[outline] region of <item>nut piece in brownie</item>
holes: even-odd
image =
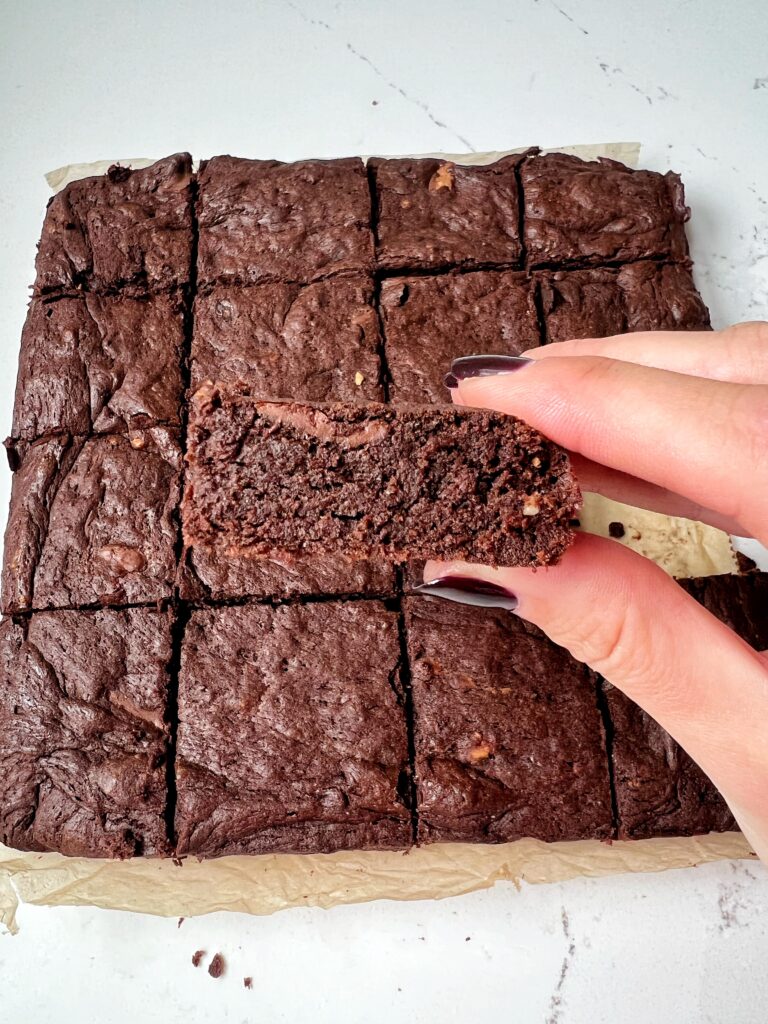
[[[631,331],[686,330],[710,330],[709,313],[695,286],[689,269],[681,264],[660,264],[649,260],[624,266],[619,269],[598,269],[546,272],[537,273],[547,342],[556,342],[577,338],[600,338]]]
[[[363,274],[371,271],[374,258],[370,195],[365,168],[360,159],[314,160],[286,163],[218,156],[201,164],[199,175],[198,219],[199,223],[198,284],[203,288],[215,283],[308,282],[341,274]]]
[[[445,268],[451,266],[476,267],[488,266],[511,267],[521,265],[522,249],[519,228],[519,204],[516,171],[522,156],[509,156],[487,166],[464,166],[439,159],[371,159],[367,165],[374,189],[377,265],[380,269],[399,271]]]
[[[341,849],[396,848],[411,845],[410,815],[404,801],[408,788],[407,734],[399,676],[400,654],[396,614],[374,600],[280,606],[248,605],[193,611],[184,636],[180,674],[176,820],[177,852],[209,856],[274,852],[328,852]]]
[[[119,289],[138,294],[185,285],[189,282],[193,247],[192,220],[192,168],[190,154],[183,153],[168,157],[142,169],[113,166],[106,175],[82,179],[69,184],[50,200],[38,249],[35,294],[69,292],[79,289],[97,292]]]
[[[255,393],[265,398],[291,397],[311,401],[341,400],[348,401],[383,400],[379,352],[380,342],[377,314],[372,304],[373,284],[369,278],[336,278],[304,286],[296,284],[266,284],[252,287],[218,286],[196,299],[192,352],[191,383],[194,390],[207,380],[231,382],[243,379],[250,383]]]
[[[169,615],[147,608],[121,610],[41,612],[17,623],[7,619],[0,624],[0,842],[21,850],[53,851],[72,856],[119,857],[169,854],[165,827],[168,665],[171,658],[171,623]]]
[[[674,260],[685,260],[688,251],[684,228],[690,212],[685,203],[683,184],[674,172],[663,174],[646,170],[633,170],[618,162],[606,159],[588,162],[573,156],[556,153],[528,157],[520,168],[524,207],[524,240],[530,266],[555,264],[588,265],[652,258]]]
[[[507,842],[526,836],[548,841],[609,837],[612,830],[612,808],[605,740],[597,700],[596,677],[535,627],[506,612],[474,608],[420,596],[405,600],[407,646],[411,668],[420,831],[421,841]]]
[[[405,277],[385,280],[382,285],[380,303],[384,329],[387,360],[391,377],[390,397],[394,403],[449,403],[450,399],[443,379],[454,359],[472,353],[519,354],[540,344],[540,338],[533,289],[527,278],[518,272],[479,272],[428,277]]]
[[[181,457],[176,435],[160,427],[127,435],[106,435],[88,439],[55,438],[26,447],[13,481],[10,510],[5,539],[1,610],[7,614],[36,609],[155,602],[171,596],[175,574],[176,512],[179,500]]]
[[[652,719],[620,691],[605,683],[606,695],[612,726],[612,759],[619,818],[619,836],[623,838],[643,838],[656,836],[701,834],[711,831],[725,831],[736,827],[732,814],[714,785],[683,749]],[[726,575],[681,581],[681,585],[697,600],[757,650],[768,649],[768,573],[745,576]]]
[[[581,499],[566,453],[521,421],[499,413],[448,407],[330,404],[319,406],[293,402],[265,402],[254,399],[245,385],[228,389],[207,384],[193,396],[188,435],[187,472],[183,513],[185,538],[188,545],[276,558],[285,553],[312,555],[338,552],[352,558],[452,558],[506,565],[544,565],[556,562],[574,537],[570,524]]]
[[[88,294],[78,297],[46,301],[36,298],[31,303],[22,336],[13,425],[13,438],[32,441],[47,435],[62,433],[76,435],[137,429],[160,424],[179,426],[182,389],[183,310],[177,297],[162,293],[143,299]]]

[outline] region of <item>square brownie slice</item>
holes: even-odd
[[[169,614],[146,608],[90,612],[68,611],[35,614],[17,623],[7,619],[0,623],[0,842],[20,850],[53,851],[72,856],[121,857],[170,854],[165,825],[168,667],[171,657],[171,620]]]
[[[517,267],[522,261],[517,173],[522,156],[510,156],[486,166],[465,166],[439,159],[372,159],[367,163],[374,193],[377,267],[388,271],[406,271],[457,267]]]
[[[48,435],[66,433],[74,435],[131,430],[162,424],[179,427],[182,398],[182,351],[184,339],[183,310],[177,296],[163,293],[143,299],[87,294],[80,297],[46,301],[35,298],[31,303],[22,335],[13,424],[13,438],[32,441]]]
[[[248,605],[193,611],[184,636],[180,676],[176,821],[178,853],[206,856],[276,852],[329,852],[342,849],[381,849],[407,847],[411,841],[411,818],[405,802],[409,786],[406,724],[399,675],[400,653],[396,615],[374,600],[281,606]]]
[[[596,161],[584,161],[574,156],[555,153],[528,157],[520,168],[524,208],[524,240],[529,264],[534,267],[555,264],[589,265],[647,259],[685,260],[688,252],[684,226],[690,215],[680,177],[671,171],[664,174],[646,170],[633,170],[618,162],[602,158]]]
[[[359,158],[332,160],[309,160],[291,163],[219,156],[200,164],[198,210],[199,230],[197,282],[203,288],[215,283],[309,282],[342,274],[366,274],[372,269],[374,252],[371,224],[371,201],[364,164]]]
[[[7,614],[37,609],[158,602],[171,596],[176,570],[177,515],[180,487],[181,454],[175,434],[161,427],[129,435],[106,435],[90,439],[58,437],[26,447],[13,480],[9,517],[5,537],[1,609]]]
[[[290,397],[313,401],[340,400],[351,401],[382,400],[379,325],[373,303],[373,281],[367,277],[339,278],[307,285],[275,283],[248,287],[221,285],[196,299],[192,348],[191,382],[193,391],[207,380],[229,382],[246,379],[261,397]]]
[[[710,330],[709,313],[696,288],[689,269],[681,264],[661,264],[651,261],[643,261],[615,269],[600,269],[542,272],[536,275],[539,285],[547,342],[556,342],[577,338],[600,338],[631,331],[682,330]]]
[[[507,612],[475,608],[418,596],[405,599],[406,632],[412,684],[420,837],[422,841],[506,842],[527,836],[547,841],[610,837],[612,830],[612,811],[607,757],[595,676],[533,626]]]
[[[380,304],[385,336],[385,351],[391,379],[390,398],[394,403],[450,403],[450,397],[443,380],[454,358],[474,353],[519,354],[540,344],[540,337],[532,284],[523,274],[503,271],[479,271],[430,277],[399,277],[386,280],[382,283]]]
[[[115,165],[104,176],[87,178],[70,183],[50,200],[38,248],[35,294],[68,292],[81,289],[98,292],[120,289],[138,294],[185,285],[189,282],[193,247],[192,216],[192,167],[190,154],[182,153],[158,161],[147,168],[133,170]]]
[[[700,768],[664,729],[620,691],[605,683],[606,698],[612,725],[612,762],[619,817],[619,837],[624,838],[645,838],[657,836],[702,834],[712,831],[726,831],[737,827],[730,811],[714,785]],[[727,575],[680,581],[683,588],[758,651],[768,648],[768,574],[758,574],[743,577]]]

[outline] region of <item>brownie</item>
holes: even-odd
[[[642,261],[617,269],[597,269],[545,272],[537,273],[547,342],[557,342],[575,338],[600,338],[633,331],[679,330],[710,330],[709,313],[696,289],[689,269],[681,264],[661,264],[651,261]]]
[[[732,814],[714,785],[684,750],[649,716],[620,691],[605,683],[606,697],[612,725],[612,760],[619,819],[619,835],[623,838],[702,834],[712,831],[725,831],[736,827]],[[758,650],[768,649],[768,573],[748,576],[724,575],[680,582],[682,586],[703,605]]]
[[[281,606],[245,605],[193,612],[184,636],[180,670],[176,824],[179,854],[210,856],[275,852],[327,852],[344,849],[407,847],[411,840],[410,814],[404,800],[409,788],[407,734],[399,676],[400,653],[396,615],[374,600]]]
[[[487,166],[465,166],[439,159],[370,159],[368,166],[374,192],[377,267],[388,271],[403,271],[452,267],[519,266],[522,258],[517,172],[522,156],[509,156]]]
[[[164,293],[143,299],[90,294],[50,301],[32,299],[22,336],[13,425],[13,439],[35,440],[47,435],[66,433],[74,435],[135,429],[162,424],[179,426],[182,389],[183,311],[178,298]]]
[[[425,841],[508,842],[525,836],[550,841],[609,837],[612,830],[612,808],[605,740],[598,706],[596,676],[536,628],[508,612],[470,607],[418,596],[404,601],[408,653],[411,669],[420,840]]]
[[[386,355],[391,379],[390,398],[394,403],[449,403],[451,398],[442,381],[454,358],[474,353],[519,354],[540,344],[540,338],[533,289],[528,279],[521,273],[479,271],[470,273],[441,275],[434,277],[402,277],[385,280],[382,285],[380,303],[385,336]]]
[[[193,247],[192,214],[192,168],[190,154],[182,153],[160,160],[146,168],[135,170],[115,165],[103,176],[86,178],[70,183],[50,200],[37,253],[35,294],[82,290],[99,292],[121,289],[137,294],[185,285],[189,282]]]
[[[370,278],[336,278],[304,286],[296,284],[268,284],[250,287],[220,286],[196,299],[192,348],[192,386],[194,390],[207,380],[228,381],[247,380],[259,397],[286,397],[314,401],[337,400],[352,401],[381,400],[383,396],[379,351],[380,341],[377,314],[372,304],[373,284]]]
[[[574,537],[570,523],[580,504],[580,494],[565,452],[518,419],[500,413],[444,407],[329,404],[321,406],[292,402],[263,402],[253,398],[245,385],[228,389],[207,384],[194,395],[189,425],[186,482],[183,515],[186,544],[276,558],[287,552],[309,555],[343,554],[352,558],[384,557],[398,562],[410,558],[454,558],[508,565],[542,565],[555,563]]]
[[[58,437],[27,447],[13,482],[9,518],[5,536],[2,609],[5,614],[35,609],[155,602],[171,596],[175,574],[176,516],[180,486],[181,455],[175,434],[162,428],[125,435],[106,435],[90,439]]]
[[[199,229],[197,272],[200,287],[216,283],[309,282],[341,274],[362,274],[372,270],[374,252],[371,225],[371,201],[364,164],[358,157],[330,161],[309,160],[292,163],[218,156],[201,164],[199,175],[198,221]]]
[[[596,161],[584,161],[574,156],[555,153],[528,157],[520,168],[524,208],[524,239],[529,265],[591,265],[651,258],[684,261],[688,252],[684,228],[690,212],[685,203],[683,185],[678,175],[672,172],[664,174],[646,170],[633,170],[618,162],[602,158]]]
[[[145,607],[124,610],[42,612],[16,623],[9,619],[0,623],[0,842],[19,850],[54,851],[73,856],[116,857],[169,854],[165,825],[168,667],[171,657],[171,616]]]

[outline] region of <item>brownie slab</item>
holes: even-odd
[[[193,612],[184,636],[180,677],[177,755],[177,853],[207,856],[276,852],[328,852],[341,849],[396,848],[411,845],[410,815],[402,795],[408,791],[407,735],[399,679],[400,655],[396,615],[374,600],[274,607],[247,605]]]
[[[504,271],[478,272],[442,275],[434,277],[401,277],[385,280],[382,285],[380,303],[385,336],[385,349],[391,379],[390,398],[394,403],[450,403],[450,396],[443,382],[453,360],[472,353],[505,354],[517,355],[540,344],[540,337],[532,284],[523,274]]]
[[[199,175],[198,220],[199,224],[198,283],[203,288],[214,283],[308,282],[341,274],[365,274],[372,269],[374,252],[371,225],[371,203],[365,167],[360,159],[314,160],[286,163],[218,156],[201,164]]]
[[[590,265],[646,259],[685,260],[688,251],[684,228],[690,212],[685,203],[683,185],[678,175],[672,172],[662,174],[646,170],[633,170],[614,160],[584,161],[574,156],[556,153],[528,157],[520,167],[524,209],[524,240],[529,264],[534,267],[544,265]]]
[[[421,557],[454,558],[508,565],[543,565],[555,562],[573,539],[570,523],[581,501],[565,452],[515,418],[492,412],[437,407],[331,404],[320,406],[287,402],[260,402],[244,387],[226,389],[207,384],[193,396],[188,435],[187,471],[183,515],[186,544],[269,557],[289,552],[305,555],[341,553],[350,558],[384,557],[394,561]]]
[[[612,759],[619,818],[619,835],[623,838],[702,834],[712,831],[725,831],[737,827],[730,811],[714,785],[683,749],[652,719],[620,691],[605,683],[605,690],[612,726]],[[768,573],[741,577],[726,575],[680,582],[689,593],[758,651],[768,648]]]
[[[595,676],[533,626],[507,612],[475,608],[419,596],[404,601],[413,700],[420,837],[422,841],[508,842],[525,836],[550,841],[609,837],[613,829],[608,765]]]
[[[337,278],[304,286],[293,284],[268,284],[250,287],[216,286],[210,293],[196,297],[192,349],[191,383],[194,390],[207,380],[233,382],[246,379],[256,394],[265,398],[298,398],[311,401],[341,400],[346,401],[382,400],[379,326],[373,303],[373,281],[359,276],[351,279]]]
[[[519,266],[523,257],[519,228],[519,204],[516,172],[522,157],[509,156],[487,166],[465,166],[435,159],[372,159],[367,163],[374,193],[377,267],[390,272],[451,267]]]
[[[5,541],[1,607],[6,614],[36,609],[156,602],[171,596],[175,573],[176,517],[180,488],[181,454],[174,432],[158,428],[126,435],[107,435],[90,439],[55,438],[26,447],[14,478]]]
[[[144,608],[115,611],[38,613],[18,623],[6,619],[0,625],[0,842],[20,850],[59,852],[69,856],[118,857],[170,854],[165,827],[168,665],[171,658],[171,618],[165,613]]]
[[[182,390],[183,311],[178,297],[163,293],[143,299],[87,294],[80,297],[45,301],[35,298],[31,303],[22,336],[13,422],[13,438],[32,441],[48,435],[64,433],[76,435],[137,429],[162,424],[179,427]]]
[[[193,245],[192,222],[192,168],[190,154],[182,153],[161,160],[144,169],[133,170],[115,165],[105,175],[72,182],[50,200],[37,253],[35,294],[83,290],[98,292],[120,289],[137,294],[180,286],[189,283]]]
[[[696,289],[689,269],[681,264],[659,264],[652,261],[644,261],[624,266],[618,270],[600,269],[542,272],[536,275],[539,285],[547,342],[557,342],[577,338],[599,338],[632,331],[682,330],[710,330],[709,313]]]

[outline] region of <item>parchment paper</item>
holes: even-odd
[[[20,900],[41,905],[88,905],[168,916],[192,916],[220,910],[265,914],[295,906],[324,907],[382,899],[437,899],[490,887],[498,881],[544,883],[585,876],[686,867],[718,859],[756,857],[740,832],[695,837],[606,843],[588,841],[548,844],[529,839],[502,845],[439,844],[403,853],[349,852],[325,855],[268,855],[257,857],[229,857],[208,861],[185,860],[181,863],[138,859],[121,862],[16,852],[0,845],[0,922],[11,931],[16,930],[15,914]],[[704,525],[631,508],[594,495],[586,495],[581,528],[607,536],[609,522],[621,521],[627,530],[622,542],[660,563],[671,574],[682,577],[734,572],[737,565],[727,535]],[[76,178],[103,173],[115,162],[137,167],[154,162],[144,158],[64,166],[45,175],[54,192]],[[605,155],[635,167],[640,149],[636,142],[560,148],[590,160]],[[515,150],[461,155],[431,154],[454,162],[490,163]]]

